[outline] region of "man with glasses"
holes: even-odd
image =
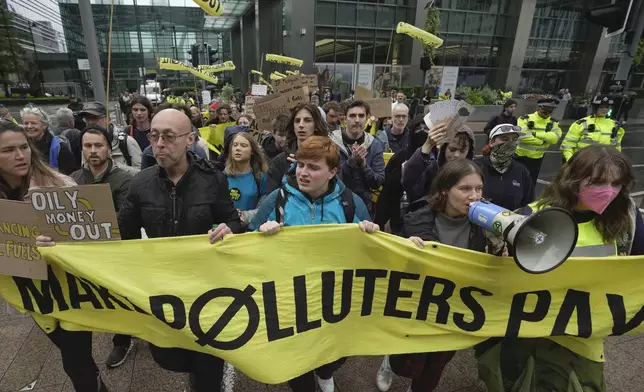
[[[126,132],[112,124],[107,114],[107,109],[104,104],[97,102],[88,102],[83,105],[83,109],[79,112],[79,116],[83,118],[84,122],[88,125],[97,125],[107,129],[112,138],[112,159],[117,166],[133,174],[138,173],[141,169],[141,160],[142,152],[138,144],[135,139],[128,136]]]
[[[196,235],[208,233],[214,241],[222,240],[226,234],[242,232],[238,214],[229,195],[228,186],[224,175],[209,161],[197,158],[188,148],[196,142],[190,119],[184,112],[174,109],[166,109],[159,112],[153,117],[148,135],[157,164],[142,171],[133,178],[126,200],[118,214],[118,220],[121,238],[125,240],[140,239],[142,227],[149,238]],[[184,349],[172,348],[162,348],[150,345],[152,356],[161,367],[171,371],[189,373],[191,389],[196,392],[219,392],[223,374],[224,360],[210,355]],[[214,265],[220,264],[223,268],[224,261],[213,260]],[[186,260],[186,268],[190,268],[190,261]]]
[[[409,120],[409,108],[404,104],[399,103],[394,105],[392,113],[393,117],[392,126],[389,128],[385,128],[377,133],[376,137],[385,144],[385,151],[390,151],[394,154],[406,149],[408,144],[410,131],[407,127]]]
[[[550,117],[559,104],[559,100],[555,98],[539,99],[536,112],[520,117],[517,125],[521,128],[522,134],[519,139],[519,143],[516,152],[516,160],[523,164],[529,171],[534,185],[536,185],[544,155],[552,144],[557,144],[562,136],[562,131],[559,125],[559,121]]]
[[[383,154],[385,145],[379,140],[364,130],[364,125],[370,113],[370,106],[362,101],[358,100],[352,102],[348,107],[346,114],[347,127],[340,129],[328,134],[340,149],[340,169],[342,180],[348,188],[362,199],[369,210],[371,210],[372,202],[372,189],[376,189],[384,184],[385,174],[385,166]]]

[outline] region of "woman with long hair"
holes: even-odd
[[[149,132],[154,111],[151,103],[149,99],[141,94],[133,98],[130,105],[132,116],[132,121],[130,124],[128,131],[129,136],[134,138],[139,145],[142,151],[151,144],[147,137],[147,133]]]
[[[575,153],[569,161],[561,167],[551,184],[547,186],[541,198],[519,212],[528,215],[543,208],[558,207],[570,211],[578,225],[579,235],[571,257],[606,257],[644,255],[644,223],[637,207],[629,195],[635,179],[631,163],[628,158],[613,147],[598,145],[584,148]],[[584,344],[578,345],[571,341],[540,339],[505,339],[495,345],[490,343],[487,350],[476,349],[479,362],[480,375],[490,392],[503,392],[503,385],[515,385],[516,390],[528,390],[526,385],[518,381],[521,374],[532,374],[531,380],[538,391],[582,391],[574,385],[583,385],[583,391],[601,392],[606,390],[603,368],[604,352],[603,341],[598,339],[584,339]]]
[[[230,138],[228,149],[229,153],[227,157],[224,172],[227,178],[230,195],[240,215],[242,222],[246,225],[250,222],[256,212],[257,207],[261,198],[266,195],[266,182],[268,166],[263,153],[259,145],[252,135],[246,132],[239,132]]]
[[[76,185],[72,179],[55,171],[42,162],[32,140],[28,138],[23,128],[10,121],[0,119],[0,199],[19,201],[23,201],[30,188],[37,188],[59,186],[71,186]],[[64,370],[69,377],[76,391],[92,391],[107,392],[107,388],[101,379],[99,370],[92,356],[92,332],[72,332],[61,329],[53,318],[42,318],[37,314],[33,314],[34,320],[47,334],[48,338],[60,349]]]
[[[493,249],[486,236],[484,229],[470,222],[468,218],[469,206],[482,198],[484,181],[482,172],[479,166],[467,159],[456,159],[443,165],[434,179],[430,193],[425,206],[407,214],[404,219],[402,234],[422,250],[428,241],[437,242],[447,245],[479,252],[493,251],[497,253],[503,249]],[[454,351],[393,355],[384,359],[377,376],[377,386],[382,391],[388,390],[392,381],[392,370],[399,375],[413,380],[408,392],[431,392],[436,389],[444,369],[456,352]]]
[[[0,199],[22,201],[30,188],[75,185],[72,179],[53,170],[41,161],[32,140],[28,138],[23,128],[10,121],[0,119]]]
[[[320,113],[317,107],[310,103],[303,103],[297,105],[293,110],[286,128],[286,146],[283,152],[274,158],[269,167],[267,185],[267,192],[269,193],[281,186],[284,175],[288,172],[294,162],[294,155],[301,143],[311,136],[323,136],[328,137],[328,133],[327,126]]]

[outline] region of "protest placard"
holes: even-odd
[[[41,233],[46,236],[50,237],[56,242],[83,241],[102,241],[120,239],[120,235],[111,192],[109,184],[98,184],[72,187],[50,188],[40,188],[29,191],[28,197],[35,212],[36,221]]]
[[[6,275],[37,279],[47,279],[47,265],[36,246],[36,237],[40,234],[32,207],[29,203],[4,200],[0,200],[0,275]]]
[[[254,96],[246,96],[245,99],[244,114],[253,115],[254,115],[254,113],[253,108],[255,103],[256,97]]]
[[[355,89],[354,94],[354,98],[357,100],[368,100],[373,99],[373,95],[372,91],[366,88],[360,86],[356,86]]]
[[[370,107],[371,112],[371,116],[378,118],[391,117],[392,115],[392,101],[388,98],[377,98],[375,99],[368,99],[364,100]]]
[[[318,82],[318,77],[315,73],[311,75],[303,75],[302,77],[304,81],[304,85],[308,87],[309,91],[310,92],[314,92],[314,91],[319,89]]]
[[[291,109],[299,104],[309,102],[308,88],[305,86],[302,87],[289,89],[281,94],[281,95],[287,98],[286,107]]]
[[[256,117],[257,127],[259,131],[267,130],[271,130],[271,121],[280,115],[290,115],[290,109],[286,106],[287,104],[288,98],[280,94],[273,94],[262,98],[256,98],[253,109]]]
[[[268,93],[268,86],[260,84],[253,84],[252,86],[252,90],[251,94],[254,96],[266,96]]]

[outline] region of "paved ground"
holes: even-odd
[[[34,323],[30,317],[7,310],[5,303],[0,300],[0,392],[32,391],[37,392],[74,392],[62,368],[59,351],[51,344],[45,335]],[[146,343],[138,341],[135,351],[120,368],[107,370],[103,363],[111,347],[111,335],[94,334],[94,357],[111,392],[183,392],[186,384],[186,376],[161,370],[153,361]],[[610,338],[606,345],[606,372],[609,392],[644,392],[644,335]],[[357,357],[349,360],[335,376],[338,392],[377,392],[374,379],[382,357]],[[437,392],[472,392],[485,391],[484,387],[476,378],[476,365],[471,349],[458,353],[445,370]],[[266,386],[253,381],[238,373],[226,378],[227,388],[224,392],[289,392],[288,386],[283,385]],[[392,392],[406,392],[409,384],[407,380],[397,377],[391,389]]]

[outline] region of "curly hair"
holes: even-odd
[[[602,214],[593,219],[594,225],[606,243],[610,243],[629,231],[631,223],[629,213],[631,201],[629,195],[635,181],[632,164],[626,156],[613,147],[598,145],[587,147],[577,151],[569,161],[560,168],[551,184],[547,186],[541,198],[537,203],[537,207],[559,207],[571,211],[577,208],[579,203],[577,195],[583,183],[587,185],[605,183],[610,181],[614,186],[618,185],[622,186],[621,191]],[[608,177],[612,174],[616,177],[614,180]]]
[[[307,110],[311,115],[314,121],[314,136],[323,136],[328,137],[328,131],[326,125],[318,108],[314,105],[310,103],[300,103],[293,110],[286,129],[286,145],[292,150],[297,150],[297,140],[294,123],[296,115],[302,110]]]

